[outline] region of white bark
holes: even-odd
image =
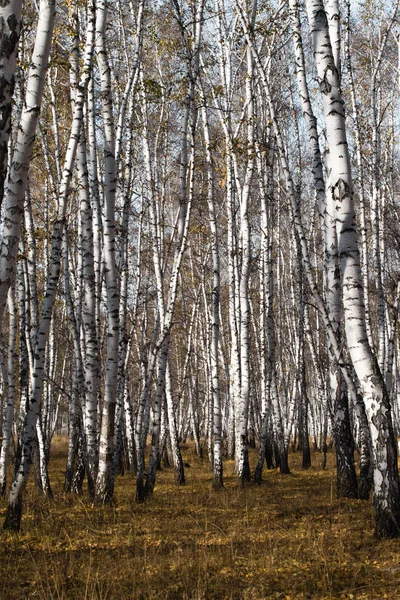
[[[204,1],[200,0],[194,8],[192,28],[193,46],[188,45],[181,17],[179,5],[174,3],[177,20],[180,26],[185,49],[187,65],[187,90],[184,100],[184,106],[180,136],[179,197],[179,207],[175,234],[173,262],[165,301],[163,300],[160,287],[160,272],[157,277],[160,323],[160,334],[157,342],[158,352],[158,363],[157,384],[154,402],[154,413],[151,452],[146,487],[146,494],[152,493],[155,482],[159,448],[161,410],[164,393],[171,330],[182,260],[186,249],[191,208],[193,197],[194,175],[194,138],[197,118],[194,101],[195,86],[199,70],[199,57],[202,28]],[[177,445],[174,450],[174,455],[176,459],[175,470],[175,475],[177,483],[184,483],[183,465]],[[176,426],[171,403],[171,397],[167,392],[168,415],[173,419],[169,422],[172,442],[175,436],[174,430]],[[155,262],[160,260],[153,254]],[[155,264],[156,271],[160,268]],[[165,302],[164,309],[161,305]]]
[[[115,247],[116,237],[115,202],[117,174],[115,156],[115,138],[110,69],[105,39],[106,17],[106,0],[101,0],[97,2],[96,17],[96,52],[100,75],[102,98],[102,106],[104,145],[104,252],[104,268],[107,298],[107,341],[106,348],[107,352],[104,399],[101,427],[99,457],[99,465],[95,493],[97,502],[110,502],[113,495],[113,472],[115,411],[117,394],[119,326],[119,285],[116,264],[116,251]]]
[[[8,303],[10,324],[9,327],[9,335],[7,359],[7,375],[6,384],[7,395],[5,417],[2,426],[2,440],[0,456],[0,494],[4,496],[6,489],[7,468],[9,463],[9,453],[12,436],[12,430],[14,418],[15,407],[16,375],[15,371],[16,355],[16,343],[18,327],[17,320],[17,315],[15,299],[15,289],[13,285],[9,291]]]
[[[14,78],[21,23],[22,0],[9,0],[2,3],[0,9],[0,44],[1,48],[0,57],[0,166],[0,208],[1,210],[3,200],[4,188],[8,167],[8,144],[11,128],[12,101],[15,83]]]
[[[44,302],[38,332],[34,355],[34,363],[31,375],[30,394],[22,435],[22,452],[19,466],[10,489],[8,509],[4,527],[13,530],[19,530],[22,511],[22,494],[27,482],[32,458],[32,446],[36,436],[36,424],[39,414],[43,384],[46,346],[49,332],[59,276],[61,256],[59,240],[63,226],[63,222],[56,222],[52,238],[51,260]]]
[[[64,282],[64,290],[66,301],[66,309],[71,327],[74,352],[73,386],[69,400],[69,423],[68,454],[64,488],[66,492],[72,491],[76,454],[78,443],[78,434],[79,430],[82,425],[82,404],[79,403],[84,395],[84,386],[83,363],[80,340],[79,330],[76,318],[70,283],[69,251],[67,237],[67,233],[64,232],[63,244]]]
[[[370,301],[368,275],[368,251],[367,236],[366,213],[365,180],[365,173],[362,155],[362,143],[360,117],[358,107],[350,48],[350,1],[348,1],[347,23],[345,41],[346,65],[349,76],[353,118],[354,124],[354,134],[356,146],[356,151],[359,183],[358,187],[359,205],[360,233],[361,266],[363,281],[363,287],[366,327],[368,339],[371,348],[373,348],[373,341],[371,328],[370,309]]]
[[[240,196],[240,230],[241,264],[238,305],[240,316],[240,367],[241,379],[240,394],[236,414],[236,464],[238,477],[243,481],[250,478],[248,459],[248,420],[250,385],[250,317],[249,294],[249,273],[251,253],[249,211],[250,189],[254,171],[255,156],[254,141],[254,122],[253,59],[250,48],[247,48],[247,75],[246,79],[247,131],[248,156],[243,185]]]
[[[61,246],[73,166],[83,118],[83,105],[85,89],[89,78],[93,49],[93,29],[89,28],[85,54],[85,58],[80,81],[81,85],[74,103],[71,132],[65,158],[59,194],[58,218],[54,225],[45,297],[34,352],[34,362],[31,374],[31,392],[22,437],[22,455],[20,465],[11,488],[8,510],[6,518],[5,527],[12,529],[19,529],[22,509],[22,493],[25,488],[30,469],[32,448],[43,388],[44,371],[47,345],[60,271]],[[43,26],[47,26],[46,32],[49,48],[54,20],[54,6],[44,2],[43,12],[47,18]],[[40,21],[41,10],[38,17]],[[89,20],[89,25],[94,22]]]
[[[207,194],[209,217],[209,223],[211,234],[212,271],[213,271],[212,290],[211,327],[210,359],[211,379],[211,385],[213,401],[213,485],[216,489],[223,485],[222,445],[222,421],[219,376],[218,358],[219,354],[219,331],[220,321],[219,317],[220,307],[220,266],[216,208],[214,194],[215,183],[214,178],[214,167],[211,149],[211,143],[207,111],[206,112],[204,93],[202,89],[202,116],[207,166]]]
[[[82,325],[85,343],[84,366],[84,422],[88,463],[88,484],[90,493],[94,494],[94,483],[97,477],[98,459],[98,403],[100,391],[100,353],[96,322],[96,286],[94,260],[93,227],[93,214],[88,184],[88,177],[86,161],[86,146],[84,137],[82,133],[77,155],[77,167],[80,184],[79,192],[80,200],[81,237],[83,302],[82,307]]]
[[[28,174],[39,115],[45,81],[45,77],[50,51],[54,24],[55,10],[55,0],[41,0],[40,4],[37,31],[26,87],[25,102],[20,121],[10,168],[4,208],[4,225],[0,248],[0,320],[2,319],[7,299],[7,294],[15,273],[15,265],[20,237],[21,221],[23,213],[23,204]]]
[[[327,140],[330,156],[330,184],[329,191],[336,204],[336,226],[341,274],[346,337],[349,350],[358,379],[365,404],[371,433],[373,454],[374,484],[375,531],[378,536],[389,536],[398,535],[400,531],[400,495],[397,462],[397,450],[393,434],[390,407],[383,379],[369,345],[367,336],[360,259],[357,239],[350,162],[346,134],[344,107],[340,89],[338,73],[334,63],[326,15],[322,1],[318,0],[307,0],[307,7],[312,35],[314,53],[323,103]]]

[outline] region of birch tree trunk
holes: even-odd
[[[239,307],[240,321],[240,331],[239,335],[240,343],[240,369],[241,377],[240,394],[236,412],[236,460],[237,474],[242,484],[250,478],[250,471],[248,453],[248,420],[250,389],[250,317],[249,294],[249,271],[251,256],[249,209],[251,183],[254,171],[254,118],[253,59],[250,48],[247,48],[247,63],[246,92],[247,116],[248,123],[247,130],[248,157],[243,186],[240,196],[240,229],[241,267],[239,285],[239,296],[236,300]]]
[[[317,125],[310,98],[306,77],[305,61],[298,2],[291,0],[291,15],[296,63],[296,72],[304,116],[308,127],[309,141],[313,155],[313,172],[317,203],[322,224],[324,240],[325,301],[332,326],[340,343],[341,335],[342,304],[340,278],[335,220],[335,207],[331,196],[325,194],[325,186]],[[333,417],[333,431],[335,438],[335,448],[337,455],[337,487],[339,495],[357,496],[357,488],[353,454],[353,445],[348,418],[349,414],[346,386],[336,357],[329,355],[330,369],[331,402]],[[336,1],[331,0],[328,7],[332,13],[329,27],[334,40],[335,53],[334,58],[335,64],[339,70],[340,60],[339,9]],[[342,365],[342,369],[347,367]]]
[[[83,110],[91,73],[94,48],[95,15],[95,4],[91,1],[88,5],[86,37],[86,46],[83,69],[79,78],[79,63],[81,59],[79,51],[80,39],[82,34],[79,30],[79,13],[73,15],[73,25],[75,29],[75,37],[70,59],[71,71],[70,75],[71,85],[71,93],[77,125],[76,168],[79,187],[78,197],[79,203],[79,226],[80,255],[78,259],[78,280],[81,284],[78,293],[79,310],[74,308],[68,280],[68,262],[65,266],[64,272],[68,310],[71,323],[76,367],[73,381],[77,387],[72,392],[71,402],[75,402],[73,409],[76,427],[73,437],[75,441],[75,449],[78,454],[76,474],[70,473],[72,488],[76,491],[80,490],[81,481],[86,470],[89,494],[93,497],[98,464],[98,402],[100,391],[100,354],[96,323],[96,291],[94,270],[93,227],[93,214],[88,173],[86,135],[85,128],[78,123],[83,120]],[[82,340],[80,334],[81,326],[83,331]],[[65,245],[65,254],[69,246]]]
[[[299,237],[305,272],[314,300],[323,318],[327,331],[329,342],[329,350],[336,358],[346,380],[349,389],[354,389],[353,397],[357,397],[357,393],[355,389],[355,385],[344,363],[343,351],[339,344],[323,299],[313,275],[308,247],[300,212],[286,154],[286,150],[283,142],[281,129],[277,119],[276,112],[264,66],[261,61],[260,57],[251,37],[248,24],[243,9],[237,0],[235,0],[235,5],[237,10],[245,32],[246,38],[252,50],[257,68],[268,104],[269,109],[274,128],[277,143],[280,153],[280,158],[284,175],[295,227]],[[362,410],[359,415],[362,417]],[[391,458],[391,463],[393,468],[393,463]],[[331,64],[334,64],[332,59]]]
[[[15,361],[16,357],[16,343],[18,327],[17,322],[17,314],[15,298],[15,288],[13,285],[9,291],[9,317],[10,321],[7,360],[7,383],[6,387],[7,393],[7,399],[4,423],[2,423],[2,440],[0,456],[0,494],[4,497],[6,490],[6,481],[9,458],[10,446],[12,438],[12,429],[14,418],[15,407],[16,385]]]
[[[229,296],[228,302],[229,312],[230,347],[229,378],[229,387],[230,409],[228,413],[228,428],[227,455],[230,460],[236,457],[236,413],[239,400],[241,386],[239,329],[237,304],[239,296],[236,292],[238,283],[237,270],[237,256],[235,222],[236,209],[233,164],[233,136],[231,104],[232,100],[232,62],[233,43],[231,31],[225,16],[226,14],[223,0],[216,0],[215,5],[217,20],[217,37],[219,53],[218,57],[220,77],[222,83],[223,97],[217,102],[220,122],[224,132],[225,146],[225,164],[226,180],[225,187],[227,218],[227,237]]]
[[[14,277],[16,260],[20,236],[21,221],[23,213],[23,204],[29,168],[39,115],[45,81],[45,76],[50,52],[55,16],[55,0],[41,0],[40,4],[36,38],[31,60],[26,88],[25,101],[19,125],[17,139],[15,144],[10,168],[4,208],[4,226],[0,248],[0,320],[2,319],[7,299],[8,290]]]
[[[66,152],[59,193],[58,217],[54,225],[45,296],[34,351],[34,360],[31,375],[31,393],[26,415],[22,437],[22,455],[20,464],[11,488],[8,508],[4,527],[13,530],[19,530],[22,511],[22,493],[25,487],[29,474],[32,457],[32,446],[35,440],[35,431],[40,407],[43,384],[47,345],[60,271],[61,247],[72,174],[72,168],[75,158],[83,117],[83,100],[90,72],[93,47],[93,36],[88,34],[84,62],[78,95],[74,102],[72,123],[68,146]],[[54,21],[54,6],[44,2],[43,10],[46,17],[44,25],[46,37],[51,34]]]
[[[370,309],[370,300],[368,276],[368,249],[367,236],[366,213],[365,182],[366,178],[362,155],[362,145],[360,116],[356,96],[355,85],[352,61],[350,49],[350,0],[347,3],[347,17],[345,41],[345,52],[346,66],[349,78],[352,113],[354,124],[354,134],[356,145],[357,167],[358,171],[359,187],[358,193],[359,199],[359,217],[360,223],[359,227],[360,243],[360,260],[363,279],[364,305],[366,324],[366,328],[370,347],[373,348],[373,342],[371,326]]]
[[[94,488],[97,475],[98,463],[98,404],[100,393],[100,347],[96,322],[96,283],[94,257],[93,212],[89,189],[89,183],[86,159],[86,146],[84,132],[82,132],[77,154],[77,167],[80,184],[79,192],[80,200],[81,237],[83,302],[82,307],[82,323],[85,346],[84,363],[84,423],[87,452],[87,472],[89,493],[94,496]]]
[[[95,489],[95,498],[97,503],[106,503],[112,500],[114,487],[113,474],[114,440],[115,413],[118,383],[119,308],[119,286],[116,263],[116,250],[115,246],[116,238],[115,202],[117,174],[115,156],[115,143],[114,122],[110,70],[105,38],[105,32],[107,17],[105,0],[101,0],[97,2],[96,17],[96,51],[101,80],[104,148],[104,265],[107,299],[107,341],[106,348],[107,354],[104,398],[100,437],[99,465]]]
[[[337,474],[337,497],[358,498],[358,488],[354,462],[354,445],[350,426],[349,413],[348,392],[346,383],[338,367],[335,357],[329,357],[331,403],[333,424],[333,435],[335,443]],[[325,251],[324,261],[325,281],[325,295],[328,312],[338,340],[341,338],[342,303],[337,234],[336,229],[336,208],[333,195],[327,192],[325,208],[324,235]],[[327,158],[328,181],[327,185],[329,191],[330,181],[330,156],[328,153]]]
[[[37,34],[31,61],[26,90],[25,104],[21,117],[18,135],[11,165],[5,207],[5,219],[0,254],[0,318],[2,318],[8,289],[13,279],[20,235],[21,220],[23,212],[23,203],[33,146],[45,81],[45,73],[49,57],[55,17],[55,0],[42,0],[40,4]],[[28,411],[29,417],[24,430],[22,445],[22,455],[19,468],[11,487],[9,501],[4,528],[19,531],[22,512],[22,492],[25,487],[30,467],[32,445],[36,436],[36,422],[41,398],[34,398],[34,411]]]
[[[356,228],[350,161],[347,143],[343,100],[340,89],[338,73],[334,61],[330,39],[327,18],[322,0],[307,0],[307,7],[312,37],[313,46],[324,110],[327,139],[330,156],[330,185],[328,190],[336,204],[336,226],[342,286],[346,338],[349,350],[359,382],[367,413],[372,441],[374,486],[375,533],[377,537],[392,537],[400,535],[400,494],[397,461],[397,449],[394,437],[390,405],[383,379],[376,360],[369,345],[366,328],[362,278]]]
[[[219,318],[220,306],[220,266],[216,211],[214,196],[214,168],[211,150],[211,144],[207,112],[205,106],[204,92],[202,90],[202,115],[206,154],[207,166],[207,194],[211,240],[212,266],[213,275],[212,290],[211,329],[210,355],[211,371],[211,384],[213,400],[213,485],[214,489],[220,489],[223,485],[222,442],[222,421],[219,376],[218,360],[219,352],[219,328],[220,322]]]
[[[79,437],[82,433],[82,405],[84,386],[83,364],[80,340],[79,330],[75,313],[70,285],[69,266],[69,256],[67,236],[67,232],[64,232],[63,247],[64,275],[64,289],[67,307],[67,312],[71,326],[74,351],[74,361],[72,381],[72,389],[70,397],[69,418],[68,454],[64,488],[68,493],[72,490],[79,443]]]
[[[0,124],[0,210],[1,212],[4,194],[4,188],[8,167],[8,144],[11,128],[12,101],[14,90],[14,79],[16,60],[21,24],[21,15],[23,0],[9,0],[1,4],[0,15]]]
[[[15,531],[19,531],[22,512],[22,495],[28,479],[32,458],[32,448],[36,438],[36,426],[40,408],[44,373],[45,352],[51,320],[60,268],[61,256],[59,240],[63,226],[63,222],[56,222],[52,238],[51,260],[44,305],[42,311],[35,350],[35,357],[33,369],[31,376],[31,391],[26,413],[22,435],[22,452],[19,466],[11,486],[4,528]]]

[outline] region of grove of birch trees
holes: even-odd
[[[210,466],[210,483],[216,491],[224,485],[224,459],[234,460],[239,485],[262,482],[263,470],[276,467],[284,475],[290,473],[290,451],[302,451],[303,469],[311,467],[311,455],[324,466],[328,449],[336,454],[338,497],[373,499],[376,537],[394,537],[400,535],[400,491],[396,443],[400,432],[400,341],[397,325],[400,295],[400,2],[392,0],[156,0],[5,0],[0,6],[0,319],[0,491],[9,497],[4,529],[20,530],[24,492],[30,472],[46,498],[53,497],[48,469],[53,434],[69,436],[64,491],[79,494],[86,488],[96,504],[112,503],[115,478],[124,470],[132,473],[132,495],[141,503],[153,493],[160,464],[171,464],[177,485],[184,485],[186,474],[179,445],[189,438]],[[257,448],[258,461],[252,473],[248,448]]]

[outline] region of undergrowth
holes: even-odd
[[[199,460],[190,444],[183,447],[187,484],[181,487],[174,486],[172,468],[158,473],[154,495],[144,504],[135,504],[134,482],[130,474],[117,478],[114,506],[94,507],[89,496],[75,497],[62,492],[66,446],[60,440],[53,455],[50,470],[54,499],[50,503],[40,496],[31,481],[25,494],[23,523],[20,534],[1,533],[0,554],[0,600],[38,599],[43,600],[63,600],[69,598],[89,600],[139,599],[216,600],[286,600],[317,599],[400,600],[400,540],[378,541],[373,538],[373,516],[370,502],[335,499],[334,455],[330,455],[327,470],[320,469],[321,455],[313,455],[313,467],[307,471],[301,471],[301,457],[299,453],[290,454],[291,476],[282,476],[276,471],[265,472],[263,485],[238,487],[231,462],[225,462],[225,488],[220,491],[212,491],[208,462]],[[0,516],[4,520],[7,498],[2,498]]]

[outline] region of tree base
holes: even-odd
[[[96,483],[95,494],[94,501],[95,505],[100,505],[111,504],[113,499],[114,488],[113,481],[112,477],[103,474],[98,476]]]
[[[243,487],[251,482],[251,474],[249,465],[246,465],[246,468],[244,468],[241,474],[240,476],[239,474],[239,482],[241,486],[242,487]]]
[[[7,510],[6,517],[3,525],[3,529],[8,531],[19,532],[21,523],[22,515],[22,499],[19,495],[17,501],[14,503],[9,503]]]
[[[255,484],[260,485],[262,484],[262,471],[263,467],[264,459],[259,458],[258,462],[255,469],[254,476],[253,480]]]
[[[337,474],[337,498],[356,499],[360,498],[359,497],[357,480],[354,474],[350,473],[342,474],[339,471]]]
[[[373,486],[373,481],[371,465],[369,464],[364,466],[360,469],[359,492],[359,499],[368,500],[370,497]]]
[[[184,468],[182,460],[182,458],[179,463],[174,469],[174,480],[176,485],[185,485],[185,481]]]
[[[374,534],[375,538],[379,539],[383,539],[396,538],[400,537],[400,515],[393,515],[389,510],[381,511],[375,510],[375,527]]]
[[[287,452],[285,452],[280,455],[280,474],[288,475],[290,474],[290,470],[288,460],[288,456]]]
[[[302,463],[302,470],[308,470],[311,466],[311,457],[310,448],[308,442],[306,442],[303,447],[302,450],[303,454]]]
[[[224,487],[223,480],[223,468],[222,459],[221,461],[220,459],[215,461],[214,466],[212,487],[216,492]]]
[[[214,476],[213,479],[212,484],[212,488],[214,491],[218,491],[222,489],[223,489],[224,486],[222,478],[222,474],[221,476]]]
[[[144,485],[143,478],[137,478],[136,485],[136,502],[141,503],[145,502],[145,490]]]

